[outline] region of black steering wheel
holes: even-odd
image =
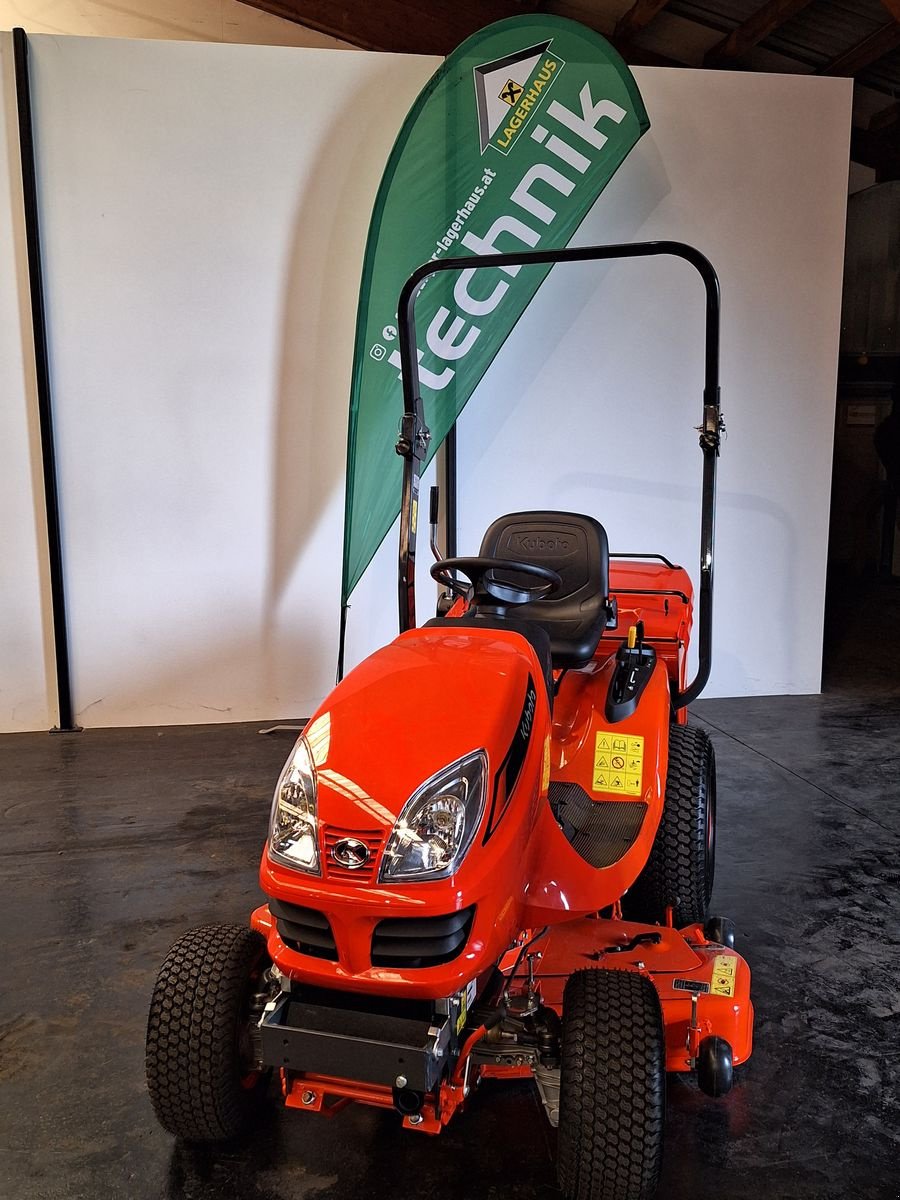
[[[505,605],[523,604],[547,598],[560,590],[563,581],[557,571],[532,563],[485,557],[460,557],[439,560],[430,567],[430,574],[434,579],[457,595],[466,595],[469,590],[453,577],[452,571],[458,571],[470,581],[476,601],[490,599]],[[530,576],[538,581],[532,585],[517,585],[505,580],[498,579],[496,573],[502,571],[505,576],[509,573]]]

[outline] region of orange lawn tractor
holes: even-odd
[[[392,1109],[407,1130],[437,1135],[486,1079],[533,1079],[558,1139],[559,1184],[570,1200],[640,1200],[655,1193],[662,1156],[666,1072],[693,1072],[702,1091],[721,1097],[752,1050],[750,970],[735,949],[732,922],[708,914],[714,871],[716,790],[714,751],[706,732],[687,723],[687,705],[702,692],[710,670],[715,476],[721,429],[718,381],[719,296],[716,273],[701,253],[680,243],[659,242],[428,262],[407,281],[398,308],[405,408],[397,450],[404,459],[400,555],[400,636],[347,673],[307,723],[278,779],[259,877],[267,900],[244,926],[203,926],[179,938],[161,968],[150,1009],[146,1062],[150,1095],[161,1125],[184,1140],[223,1140],[243,1130],[274,1076],[288,1107],[329,1115],[352,1102]],[[430,573],[445,588],[437,617],[416,628],[414,590],[419,475],[429,441],[416,374],[415,297],[423,281],[437,271],[660,255],[676,255],[698,269],[706,291],[705,383],[700,438],[703,460],[698,674],[686,682],[694,590],[687,572],[659,554],[610,555],[605,529],[593,516],[557,511],[518,512],[497,518],[487,530],[478,557],[438,559]]]

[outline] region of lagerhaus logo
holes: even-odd
[[[564,65],[564,60],[549,52],[552,38],[522,50],[476,67],[473,71],[482,155],[491,146],[505,156],[535,112]]]

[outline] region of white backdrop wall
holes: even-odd
[[[678,239],[700,247],[717,268],[722,286],[722,405],[728,432],[719,463],[714,664],[707,696],[811,693],[820,689],[835,390],[840,318],[851,94],[848,83],[780,75],[642,69],[635,72],[656,129],[638,146],[632,172],[618,175],[579,233],[579,242]],[[564,508],[594,512],[607,525],[612,549],[662,551],[698,575],[701,456],[695,427],[701,420],[703,293],[699,277],[683,262],[646,261],[617,264],[601,277],[584,267],[567,279],[558,270],[544,299],[546,336],[555,350],[545,359],[534,322],[522,325],[487,387],[493,395],[521,397],[516,415],[466,422],[459,453],[471,465],[465,477],[467,495],[482,496],[489,487],[499,512],[546,500]],[[480,538],[483,514],[466,505],[462,531],[467,540]],[[566,408],[558,419],[547,396],[566,394]],[[538,469],[523,475],[523,461]]]
[[[35,37],[32,54],[76,708],[85,726],[250,719],[308,713],[332,682],[336,649],[346,408],[358,281],[367,223],[381,170],[403,115],[438,62],[416,57],[305,50]],[[671,237],[698,244],[720,269],[724,295],[723,380],[730,437],[722,454],[715,673],[709,695],[818,690],[851,85],[843,80],[644,69],[636,72],[653,125],[579,232],[579,241]],[[462,550],[474,550],[486,523],[502,510],[551,504],[594,512],[606,523],[614,548],[663,551],[695,566],[700,468],[701,297],[686,265],[634,264],[552,273],[461,421]],[[395,631],[396,545],[390,537],[354,596],[349,653],[355,660]]]
[[[305,711],[334,676],[346,411],[359,271],[374,196],[392,140],[416,94],[439,60],[325,50],[39,37],[30,39],[36,124],[76,713],[84,726],[234,720]]]

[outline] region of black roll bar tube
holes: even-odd
[[[399,612],[401,633],[415,626],[415,558],[420,467],[427,454],[430,436],[425,420],[419,384],[415,318],[415,300],[424,281],[439,272],[674,255],[696,268],[705,286],[705,357],[702,423],[699,427],[703,464],[701,515],[699,609],[699,663],[696,677],[683,692],[672,691],[675,708],[685,707],[700,695],[708,680],[711,668],[716,466],[723,426],[720,410],[719,364],[720,332],[720,294],[718,276],[708,259],[697,249],[677,241],[657,241],[448,258],[423,264],[410,275],[399,295],[398,322],[404,411],[396,450],[404,459],[399,556]]]

